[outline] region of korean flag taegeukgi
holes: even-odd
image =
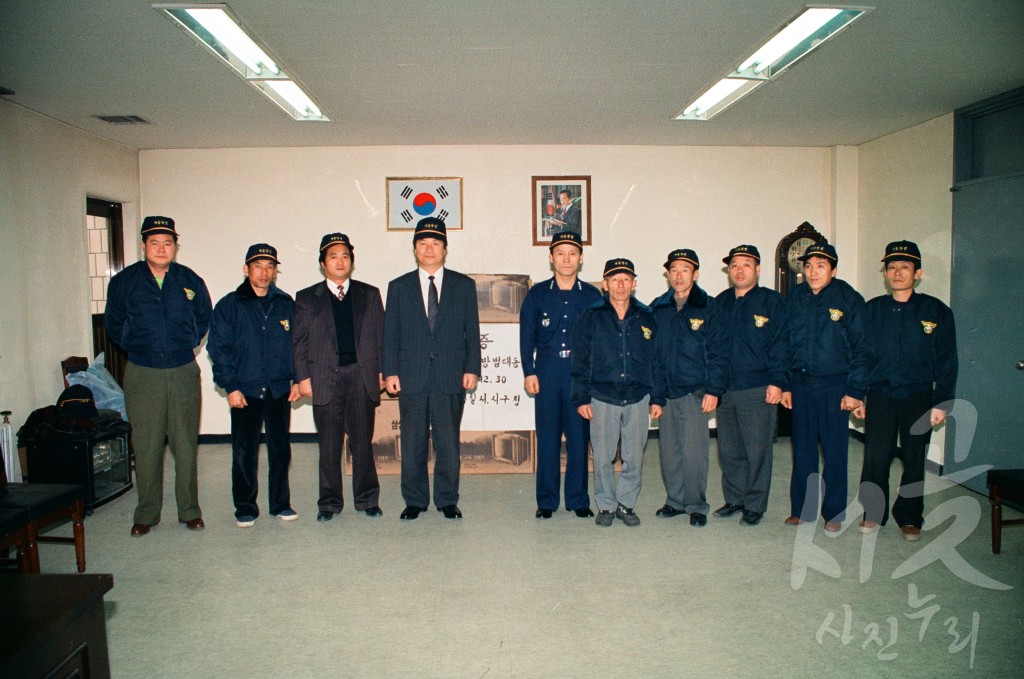
[[[392,179],[388,181],[389,229],[414,229],[417,222],[425,217],[434,217],[444,221],[448,230],[462,229],[461,181],[456,178],[439,178],[437,179]]]

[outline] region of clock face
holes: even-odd
[[[803,263],[798,260],[803,254],[807,247],[815,243],[814,239],[803,237],[792,243],[787,252],[787,260],[790,267],[794,272],[803,273]]]

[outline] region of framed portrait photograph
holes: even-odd
[[[549,244],[554,234],[568,229],[580,234],[583,244],[591,245],[591,214],[590,176],[533,176],[532,181],[533,215],[533,246],[545,246]]]
[[[463,210],[462,177],[388,177],[386,181],[388,231],[412,231],[420,220],[427,217],[435,217],[445,222],[446,230],[463,230]]]

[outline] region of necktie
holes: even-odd
[[[339,301],[343,300],[345,295],[344,290],[340,285],[337,292],[337,297]]]
[[[434,329],[438,313],[438,293],[437,288],[434,282],[434,277],[432,274],[429,278],[429,283],[427,305],[427,319],[431,331],[435,330]]]

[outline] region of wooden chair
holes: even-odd
[[[991,506],[992,548],[993,554],[999,554],[1001,549],[1001,528],[1005,525],[1024,525],[1024,519],[1002,520],[1002,500],[1008,500],[1018,505],[1024,506],[1024,469],[1008,469],[1006,470],[989,470],[987,474],[987,481]]]
[[[26,527],[28,522],[28,511],[23,509],[0,509],[0,564],[5,566],[16,565],[19,573],[29,573],[29,568],[27,550],[27,544],[28,540]],[[8,551],[13,547],[16,551],[16,559],[8,559]]]
[[[71,356],[61,361],[61,366],[64,385],[64,389],[70,386],[67,380],[67,374],[74,372],[78,372],[87,370],[89,366],[89,360],[87,357]]]
[[[84,524],[85,506],[84,502],[86,491],[85,486],[70,484],[32,484],[10,483],[7,487],[7,493],[0,497],[0,509],[26,511],[28,515],[25,527],[25,550],[27,564],[25,572],[40,573],[38,542],[57,543],[74,543],[78,572],[86,572]],[[73,527],[73,538],[40,535],[40,531],[64,519],[71,519]]]

